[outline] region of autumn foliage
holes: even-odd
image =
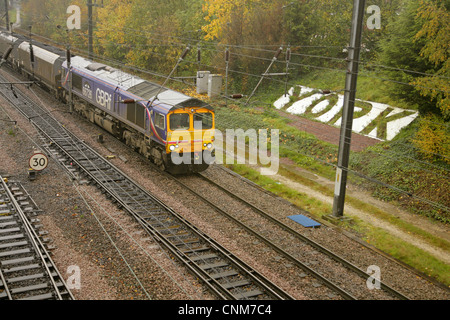
[[[177,75],[193,76],[200,69],[225,74],[224,52],[228,49],[230,53],[229,70],[229,88],[240,93],[249,94],[272,59],[275,51],[282,47],[283,53],[270,72],[285,72],[284,55],[288,46],[292,48],[292,63],[289,72],[290,81],[301,83],[303,75],[319,70],[346,70],[346,47],[349,41],[353,1],[327,0],[188,0],[103,0],[104,8],[95,7],[93,19],[94,35],[94,51],[97,59],[107,59],[103,62],[123,64],[132,68],[146,69],[158,81],[170,72],[181,53],[187,46],[191,46],[191,53],[178,69]],[[392,80],[386,87],[386,94],[419,110],[423,116],[431,113],[447,125],[450,118],[450,29],[449,0],[373,0],[366,5],[377,5],[381,11],[381,29],[371,30],[364,26],[361,73],[376,72],[369,75]],[[22,0],[22,28],[27,29],[31,24],[32,32],[53,40],[63,46],[70,45],[82,54],[87,54],[87,8],[85,0]],[[445,153],[443,144],[448,138],[448,133],[422,124],[415,138],[416,146],[422,150],[422,154]],[[69,5],[79,5],[82,11],[82,29],[69,32],[65,30],[67,15],[66,10]],[[274,78],[264,84],[276,83],[280,78]],[[196,51],[201,52],[201,60],[197,62]],[[384,68],[370,67],[372,63]]]
[[[419,129],[413,141],[414,145],[419,149],[424,158],[429,160],[442,162],[450,164],[450,130],[447,124],[434,115],[429,115],[420,119]]]

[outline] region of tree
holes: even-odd
[[[418,42],[425,40],[425,43],[420,52],[421,57],[423,57],[433,64],[434,70],[429,71],[435,75],[422,77],[411,82],[417,86],[417,90],[423,95],[437,101],[437,105],[445,119],[450,119],[450,61],[449,57],[450,51],[450,15],[449,11],[450,5],[450,1],[436,0],[430,0],[426,1],[421,1],[421,5],[418,10],[418,18],[425,20],[422,27],[415,37],[413,41]]]
[[[64,46],[70,43],[74,46],[83,47],[87,42],[87,13],[86,0],[24,0],[21,4],[21,9],[23,16],[21,28],[27,32],[30,25],[33,33],[51,39],[62,46]],[[66,32],[66,24],[68,16],[67,11],[68,5],[77,5],[81,8],[82,22],[82,30],[77,30]]]
[[[171,70],[183,50],[191,41],[195,44],[199,39],[200,24],[203,19],[201,8],[201,0],[192,0],[188,2],[181,0],[160,1],[154,0],[130,0],[126,1],[110,0],[105,2],[105,7],[98,10],[99,14],[96,35],[99,40],[99,50],[105,55],[121,61],[125,63],[155,72],[166,74]],[[179,69],[190,67],[184,63]]]
[[[102,54],[104,54],[114,59],[121,60],[125,58],[130,49],[127,45],[128,33],[133,34],[127,30],[126,30],[132,9],[132,5],[131,1],[110,0],[104,4],[104,8],[98,9],[98,20],[96,24],[97,28],[95,35],[98,43],[97,50]]]
[[[376,53],[380,50],[379,46],[380,40],[386,37],[386,32],[388,28],[389,23],[398,18],[398,14],[401,10],[400,9],[402,6],[402,0],[373,0],[366,2],[367,6],[372,5],[377,6],[380,10],[380,29],[369,29],[366,22],[364,26],[363,39],[364,49],[361,53],[361,59],[368,61],[372,60],[376,57]],[[366,11],[366,15],[367,21],[371,16],[372,12],[370,13]]]
[[[278,47],[282,44],[283,28],[283,21],[282,6],[287,1],[279,0],[272,1],[254,0],[239,0],[235,1],[219,0],[205,0],[203,6],[206,24],[201,28],[205,33],[205,40],[218,42],[217,51],[212,58],[212,64],[223,68],[225,64],[224,59],[225,46],[229,46],[231,51],[230,70],[237,71],[238,76],[231,81],[231,85],[238,86],[240,91],[248,91],[258,80],[258,75],[264,72]]]
[[[421,20],[417,19],[417,15],[419,4],[419,0],[403,0],[402,9],[398,12],[398,16],[390,21],[387,27],[386,34],[380,41],[379,45],[380,51],[377,58],[379,64],[389,67],[391,69],[383,69],[384,76],[395,81],[391,83],[389,87],[390,95],[412,104],[416,104],[422,114],[436,111],[436,101],[433,101],[420,95],[415,86],[410,84],[420,76],[420,73],[427,73],[433,70],[433,65],[426,59],[419,54],[426,43],[426,39],[421,38],[417,40],[416,36],[421,29],[423,24]]]
[[[424,158],[430,160],[450,164],[450,129],[442,119],[435,115],[431,114],[421,118],[419,121],[419,128],[412,141],[413,143],[418,149]]]

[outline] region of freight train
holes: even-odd
[[[67,103],[73,96],[74,110],[127,144],[129,146],[149,159],[162,169],[174,174],[183,174],[204,171],[214,160],[214,137],[215,119],[214,110],[209,104],[181,93],[161,86],[107,65],[91,61],[81,56],[73,55],[55,47],[29,39],[24,36],[0,30],[0,54],[5,62],[18,72],[32,80],[52,93],[59,99]]]

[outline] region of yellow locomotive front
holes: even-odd
[[[214,114],[210,108],[202,107],[186,107],[182,108],[177,108],[169,113],[167,117],[167,138],[166,151],[174,167],[177,166],[180,173],[189,172],[199,172],[205,170],[214,160],[214,135],[215,121]]]

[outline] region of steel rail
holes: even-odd
[[[184,254],[180,254],[180,250],[160,232],[150,226],[143,216],[137,213],[128,202],[129,198],[123,198],[104,181],[102,176],[96,176],[92,171],[86,170],[85,172],[92,178],[98,186],[106,192],[129,213],[162,244],[181,260],[185,261],[191,270],[198,276],[202,278],[205,282],[213,284],[214,291],[223,298],[234,298],[230,295],[228,290],[217,290],[221,285],[214,279],[210,278],[207,272],[197,267],[197,264]],[[167,214],[170,214],[176,218],[185,225],[199,237],[210,244],[212,248],[220,251],[223,256],[231,260],[234,265],[244,270],[243,263],[236,258],[232,258],[232,255],[211,239],[201,232],[190,222],[165,205],[155,197],[144,190],[118,169],[113,166],[109,163],[111,169],[114,168],[117,175],[122,177],[127,180],[128,188],[134,191],[139,190],[140,195],[145,195],[145,198],[150,199],[161,207],[165,209]],[[84,167],[78,160],[72,157],[73,162],[82,168]],[[247,272],[246,276],[253,277],[253,270]],[[92,153],[96,152],[88,147]],[[173,230],[170,235],[174,237]],[[71,156],[68,152],[66,156]],[[257,281],[257,277],[252,280]],[[139,195],[134,196],[139,198]],[[139,206],[139,203],[135,203]]]
[[[174,176],[170,175],[170,177],[196,196],[213,208],[218,212],[243,228],[263,242],[270,246],[274,250],[283,255],[289,260],[296,265],[313,276],[317,279],[325,284],[328,288],[337,293],[347,300],[356,300],[355,297],[332,282],[294,257],[283,249],[267,239],[256,231],[228,213],[221,208],[216,205],[212,202],[201,195],[196,191],[184,183]]]
[[[22,98],[29,102],[24,105],[33,105],[33,110],[31,114],[26,112],[23,106],[17,106],[13,99],[4,94],[5,97],[27,118],[46,136],[57,146],[102,189],[136,219],[145,229],[149,233],[167,248],[192,271],[197,275],[215,292],[222,298],[235,299],[241,296],[245,296],[245,292],[239,292],[234,295],[229,291],[240,288],[232,285],[226,288],[208,273],[197,263],[173,244],[161,233],[152,226],[127,203],[130,197],[124,199],[109,185],[105,182],[110,178],[105,179],[103,173],[96,176],[93,171],[86,169],[82,163],[70,154],[60,142],[75,139],[75,137],[70,135],[67,130],[59,126],[56,135],[61,134],[66,136],[51,137],[48,131],[52,129],[47,125],[43,125],[38,118],[51,117],[45,112],[38,114],[35,108],[41,108],[21,93]],[[245,275],[246,278],[252,280],[251,285],[259,287],[262,290],[261,294],[266,294],[273,299],[292,299],[292,298],[245,264],[227,250],[222,247],[216,242],[198,230],[194,225],[183,218],[158,200],[160,206],[164,206],[167,211],[187,228],[210,246],[209,250],[220,252],[218,256],[229,261],[229,264],[238,268],[240,273]],[[131,184],[133,190],[139,190],[147,199],[156,198],[145,191],[130,179],[122,172],[85,144],[86,149],[104,163],[108,168],[112,172],[123,181],[127,181],[128,184],[127,189]],[[79,151],[80,140],[74,140],[73,146]],[[94,164],[94,161],[88,157],[87,161]],[[113,178],[114,184],[118,178]],[[52,121],[55,121],[51,116]]]
[[[129,198],[123,198],[104,181],[102,181],[102,176],[96,176],[93,171],[85,171],[98,186],[106,192],[124,209],[129,213],[159,242],[180,260],[185,262],[188,267],[207,284],[211,285],[211,289],[222,298],[235,299],[227,290],[223,290],[221,285],[216,279],[211,279],[210,275],[191,259],[187,255],[182,253],[179,249],[160,232],[151,226],[149,224],[141,214],[137,213],[128,202]],[[192,231],[196,235],[206,242],[210,244],[211,248],[219,251],[223,257],[227,257],[236,267],[245,271],[246,275],[263,286],[262,282],[260,282],[256,276],[254,271],[216,242],[196,228],[193,224],[168,207],[153,195],[147,192],[133,181],[117,168],[108,162],[108,165],[120,176],[127,180],[128,185],[127,188],[131,188],[135,191],[137,190],[148,199],[150,199],[161,207],[165,209],[167,214],[170,214],[175,217]],[[280,293],[276,293],[275,290],[271,290],[272,294],[274,298],[284,299],[289,297]],[[76,159],[70,156],[68,152],[62,150],[68,156],[81,168],[84,166]],[[87,146],[91,153],[96,153],[94,150]],[[174,237],[173,230],[169,236]],[[270,290],[268,287],[264,289]]]
[[[29,110],[31,114],[24,110],[24,108],[18,108],[21,113],[32,122],[42,135],[44,136],[62,151],[66,156],[71,158],[73,163],[80,168],[86,167],[81,162],[81,161],[70,155],[64,146],[61,145],[61,141],[65,141],[72,143],[74,138],[69,136],[67,131],[61,130],[57,130],[61,128],[56,128],[48,122],[49,118],[45,120],[49,126],[43,130],[43,126],[40,122],[43,118],[34,110]],[[134,213],[124,201],[114,193],[110,194],[123,207],[136,218],[137,217]],[[94,175],[88,170],[84,169],[91,178],[94,181],[105,190],[109,190],[108,186],[105,186],[99,178]],[[152,235],[157,238],[158,242],[165,243],[164,239],[156,232],[150,228]],[[80,151],[82,144],[84,149],[81,154],[86,155],[87,146],[80,143],[76,149]],[[220,297],[224,299],[227,297],[212,287],[210,288]],[[204,275],[193,269],[188,265],[193,272],[200,278],[204,279]],[[53,134],[60,134],[57,138],[53,137],[47,132],[50,128],[54,130]],[[101,160],[101,156],[97,154],[97,158]],[[26,97],[21,97],[26,100],[30,100]],[[144,223],[139,218],[139,223]],[[14,103],[10,98],[10,103]],[[147,232],[150,230],[146,227]],[[60,135],[65,135],[64,138]],[[91,152],[94,150],[88,150]],[[207,280],[205,283],[209,283]]]
[[[319,251],[327,255],[336,261],[342,263],[346,267],[356,273],[364,279],[367,279],[372,276],[370,275],[353,264],[345,259],[326,248],[318,243],[299,233],[281,221],[273,217],[268,213],[249,202],[210,179],[203,174],[198,174],[200,177],[209,183],[217,187],[235,199],[243,203],[248,206],[261,215],[286,231],[295,237],[305,242],[313,247]],[[409,298],[404,295],[381,281],[380,282],[381,288],[398,298],[404,300],[409,300]]]
[[[3,287],[9,300],[13,300],[12,295],[11,297],[11,292],[8,286],[5,278],[2,271],[1,270],[0,268],[0,279],[2,282]]]
[[[72,301],[74,298],[63,279],[46,249],[44,245],[41,241],[35,230],[32,226],[28,218],[22,209],[21,205],[19,204],[11,190],[8,186],[4,179],[0,175],[0,185],[2,185],[10,202],[13,206],[18,218],[22,223],[23,228],[27,235],[31,245],[37,258],[41,263],[42,268],[46,275],[53,289],[50,290],[57,300],[63,300],[62,291],[57,283],[55,279],[56,278],[62,283],[62,287],[67,291],[63,294],[67,294]],[[13,300],[11,293],[7,289],[7,293],[10,300]],[[2,276],[2,281],[4,281],[5,286],[9,281]]]
[[[54,278],[53,279],[52,273],[47,264],[46,261],[48,259],[54,267],[54,264],[35,231],[30,225],[30,223],[28,219],[24,213],[21,207],[15,198],[10,189],[7,185],[3,178],[0,175],[0,181],[5,189],[20,219],[23,223],[24,230],[30,235],[30,241],[44,268],[53,287],[58,299],[62,301],[62,297]],[[43,251],[46,255],[44,257]]]
[[[11,293],[9,288],[5,277],[0,267],[0,279],[2,282],[3,287],[5,292],[8,297],[9,300],[13,300],[12,299]],[[3,181],[3,179],[0,175],[0,179],[2,179]]]
[[[9,300],[13,300],[11,293],[11,291],[8,286],[8,284],[4,275],[1,268],[0,269],[0,278],[2,282],[3,287]],[[0,175],[0,180],[1,178],[3,182],[3,179]],[[5,193],[6,195],[6,191],[5,189]],[[1,188],[0,191],[2,191]]]
[[[178,248],[165,239],[167,238],[159,232],[149,226],[146,220],[141,215],[136,213],[135,211],[127,201],[131,199],[125,199],[121,196],[103,181],[104,176],[96,176],[97,171],[84,170],[97,185],[107,193],[140,223],[148,231],[161,243],[175,255],[186,263],[195,274],[204,280],[208,284],[213,284],[214,290],[221,298],[233,298],[227,290],[220,292],[215,289],[222,286],[214,279],[211,279],[205,271],[197,267],[195,263],[185,255],[180,255]],[[196,231],[197,235],[210,244],[212,248],[218,250],[220,246],[218,243],[212,243],[211,239],[194,228],[193,224],[189,222],[169,208],[152,195],[143,190],[142,188],[133,182],[125,174],[108,162],[105,161],[111,169],[115,169],[115,174],[125,179],[129,180],[127,188],[135,189],[133,191],[139,190],[146,198],[151,199],[167,210],[167,212],[175,216],[186,225],[190,225],[191,229]],[[231,260],[233,264],[239,268],[243,268],[243,263],[236,258],[232,259],[232,255],[221,248],[221,254]],[[71,158],[73,163],[82,168],[84,167],[79,160],[73,157],[61,146],[59,146],[66,155]],[[254,271],[247,267],[247,276],[252,278],[256,283],[258,280],[254,275]],[[48,139],[52,139],[55,145],[59,145],[62,141],[57,141],[53,139],[41,130],[41,134],[46,135]],[[87,146],[83,146],[92,154],[97,154],[94,150]],[[282,298],[283,294],[278,294],[278,298]],[[275,290],[271,292],[276,297]],[[101,155],[96,155],[101,159]]]

